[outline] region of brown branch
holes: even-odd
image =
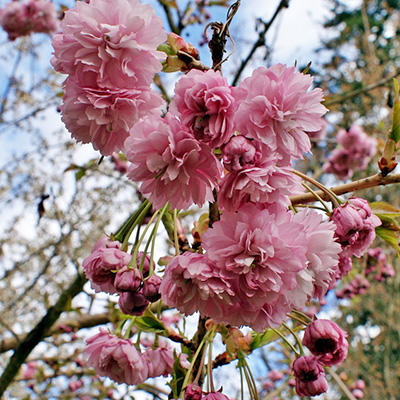
[[[55,305],[49,308],[46,314],[30,333],[21,341],[7,365],[0,378],[0,398],[17,374],[21,366],[32,351],[46,336],[49,330],[56,321],[72,299],[83,290],[86,279],[83,274],[78,274],[76,278],[72,283],[59,297]]]
[[[63,319],[54,325],[47,331],[46,336],[50,336],[54,334],[61,333],[65,332],[65,327],[69,327],[76,331],[84,328],[88,328],[96,326],[105,324],[111,322],[110,313],[100,313],[102,314],[86,315],[80,315],[76,318]],[[26,339],[27,335],[18,335],[18,340],[14,337],[0,339],[0,353],[2,353],[11,350],[15,350],[20,342]]]
[[[331,188],[329,189],[337,195],[340,195],[365,189],[380,186],[384,186],[389,184],[398,183],[400,182],[400,174],[395,174],[384,176],[380,173],[376,174],[376,175],[352,182],[340,185]],[[311,193],[306,193],[298,195],[292,196],[290,198],[292,205],[294,205],[306,203],[315,202],[316,200],[315,196]],[[329,200],[328,196],[322,191],[319,190],[315,192],[323,199],[327,201]]]

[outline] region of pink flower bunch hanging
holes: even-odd
[[[212,317],[215,323],[229,324],[237,326],[247,325],[256,330],[262,330],[270,326],[277,327],[286,319],[286,314],[294,307],[302,309],[312,296],[322,297],[336,280],[340,247],[333,239],[334,225],[329,222],[323,222],[317,213],[303,211],[295,215],[281,206],[272,206],[268,209],[260,209],[252,204],[246,204],[236,213],[223,213],[220,220],[202,236],[202,247],[207,252],[203,255],[190,253],[175,257],[167,267],[160,289],[163,301],[171,307],[175,307],[185,314],[191,314],[198,310],[202,315]]]
[[[87,365],[93,367],[98,375],[108,377],[116,382],[131,385],[142,383],[149,378],[171,375],[174,362],[174,354],[173,349],[164,345],[157,348],[149,348],[142,352],[128,339],[124,339],[110,333],[103,328],[100,328],[100,332],[88,339],[84,354],[87,359]],[[180,363],[187,369],[190,364],[186,361],[187,355],[179,355]]]
[[[331,366],[340,364],[346,358],[348,349],[347,333],[332,321],[322,319],[320,320],[315,320],[308,325],[305,331],[302,343],[310,350],[313,356],[301,356],[295,360],[292,367],[296,382],[295,383],[296,393],[300,396],[315,396],[327,391],[328,387],[323,366]]]
[[[145,115],[160,115],[164,102],[160,95],[150,88],[154,75],[162,69],[161,60],[164,54],[157,51],[157,46],[165,40],[166,36],[161,19],[157,17],[152,6],[143,5],[137,0],[92,0],[89,4],[79,1],[73,9],[67,11],[61,24],[62,32],[55,35],[53,39],[54,55],[51,62],[56,71],[69,75],[64,84],[64,103],[61,109],[64,123],[74,138],[85,143],[92,143],[94,148],[104,155],[110,155],[123,149],[123,144],[128,135],[129,129]]]

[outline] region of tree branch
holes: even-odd
[[[364,189],[396,183],[400,183],[400,174],[395,174],[384,176],[380,173],[376,174],[376,175],[352,182],[330,188],[336,195],[340,195]],[[311,193],[306,193],[298,195],[292,196],[290,198],[292,205],[294,205],[306,203],[315,202],[316,200],[315,196]],[[320,190],[315,191],[323,200],[329,201],[328,195]]]
[[[349,92],[343,94],[343,95],[335,97],[329,101],[329,99],[323,103],[327,107],[339,103],[341,103],[345,101],[372,90],[378,87],[383,86],[393,79],[400,75],[400,70],[397,71],[390,75],[378,81],[365,86],[365,87]]]
[[[54,334],[61,333],[65,332],[65,327],[69,327],[76,331],[81,329],[88,328],[96,326],[105,324],[111,322],[110,313],[100,313],[102,314],[86,315],[80,315],[76,318],[63,319],[58,322],[51,327],[46,333],[45,337],[50,336]],[[24,341],[28,335],[18,335],[18,340],[14,337],[7,338],[0,340],[0,353],[2,353],[11,350],[15,350],[17,347],[19,342]]]
[[[285,8],[289,8],[289,0],[281,0],[276,10],[272,17],[268,23],[263,23],[264,27],[260,32],[257,41],[253,45],[250,51],[247,56],[242,62],[232,82],[232,86],[236,86],[241,75],[243,71],[253,56],[256,50],[260,47],[265,46],[265,36],[274,21],[280,12]]]
[[[46,314],[30,333],[25,338],[18,346],[15,352],[9,361],[3,373],[0,378],[0,395],[1,397],[18,372],[25,360],[38,343],[40,343],[47,334],[52,325],[53,325],[67,306],[70,300],[82,291],[86,280],[83,274],[78,274],[74,281],[59,297],[55,305],[49,308]]]

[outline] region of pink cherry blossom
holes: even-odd
[[[73,138],[80,142],[91,143],[95,149],[100,151],[102,155],[110,155],[123,149],[124,142],[129,135],[129,130],[141,118],[148,115],[160,115],[164,102],[160,94],[145,87],[134,89],[107,89],[98,87],[93,84],[93,75],[86,73],[79,76],[71,76],[64,83],[64,91],[63,104],[61,108],[62,114],[62,119]]]
[[[275,382],[281,380],[284,376],[284,375],[281,371],[277,370],[273,370],[269,371],[267,376],[271,381]]]
[[[142,383],[148,378],[148,367],[141,354],[135,347],[130,340],[119,338],[111,334],[101,327],[100,332],[87,340],[87,345],[84,351],[84,355],[88,358],[87,365],[93,367],[98,375],[108,377],[116,382],[131,385]]]
[[[108,240],[102,238],[93,246],[92,253],[84,260],[82,265],[86,276],[90,281],[92,289],[99,293],[103,291],[112,294],[117,292],[114,285],[114,281],[116,273],[112,271],[120,269],[129,264],[132,256],[124,251],[120,250],[121,245],[119,242]]]
[[[219,204],[221,208],[227,211],[237,211],[243,204],[251,202],[252,203],[266,206],[273,203],[278,203],[284,206],[288,206],[290,202],[289,196],[303,191],[299,178],[291,172],[290,167],[278,167],[276,158],[272,155],[267,146],[257,140],[250,141],[242,136],[234,136],[222,149],[224,164],[231,172],[226,174],[221,182],[219,190]]]
[[[170,111],[178,117],[184,125],[186,125],[198,140],[207,143],[212,149],[220,146],[228,141],[235,131],[234,124],[234,116],[238,107],[237,99],[244,98],[245,92],[237,88],[230,87],[226,80],[219,71],[215,71],[211,69],[205,72],[193,69],[179,80],[175,87],[175,95],[173,100],[170,105]]]
[[[309,152],[311,147],[310,140],[306,132],[319,131],[323,126],[321,116],[325,114],[327,109],[319,103],[323,100],[323,93],[321,89],[308,90],[313,81],[312,77],[295,71],[294,67],[288,67],[280,63],[269,68],[260,67],[253,72],[252,76],[244,80],[239,86],[247,92],[247,97],[240,105],[238,111],[235,115],[236,129],[243,135],[262,140],[271,150],[276,152],[281,159],[281,165],[288,165],[292,158],[297,159],[303,157],[303,152]]]
[[[131,180],[142,182],[140,189],[141,193],[152,202],[155,208],[162,208],[169,200],[171,208],[186,209],[194,203],[200,206],[206,201],[214,201],[213,190],[217,184],[217,180],[222,174],[222,165],[210,151],[207,145],[196,140],[184,125],[179,122],[174,116],[168,114],[163,118],[146,118],[135,125],[125,143],[126,155],[131,164],[129,168],[128,176]]]
[[[294,220],[302,224],[304,228],[306,238],[308,242],[306,257],[308,261],[308,265],[306,272],[312,277],[312,281],[314,288],[313,292],[310,297],[314,297],[322,300],[329,289],[333,287],[338,278],[339,272],[338,262],[341,251],[341,245],[334,239],[336,226],[331,222],[327,221],[323,222],[321,215],[310,210],[298,212],[294,216]]]
[[[351,257],[345,257],[341,255],[340,254],[339,261],[339,265],[338,263],[339,270],[338,279],[340,279],[344,276],[347,276],[350,271],[351,271],[353,266]]]
[[[199,310],[203,315],[212,317],[223,313],[227,305],[231,304],[231,299],[235,294],[232,290],[227,282],[219,276],[218,271],[208,260],[205,255],[185,252],[184,254],[174,257],[171,262],[167,265],[160,289],[162,301],[170,307],[175,307],[186,315],[190,315]]]
[[[123,292],[127,291],[134,292],[138,291],[142,284],[142,275],[138,268],[132,268],[125,266],[119,270],[116,274],[114,282],[115,289],[119,292]]]
[[[352,256],[361,257],[371,244],[375,238],[375,227],[381,225],[380,219],[372,213],[367,200],[359,198],[350,198],[347,202],[334,209],[331,219],[336,225],[336,236],[343,249],[341,257],[350,257]]]
[[[357,399],[362,399],[364,396],[364,394],[362,390],[358,389],[354,389],[352,392],[353,396]]]
[[[166,345],[163,344],[156,348],[148,348],[143,354],[143,356],[147,362],[149,370],[148,375],[150,377],[167,376],[172,374],[174,362],[174,350]],[[179,357],[181,362],[181,364],[184,368],[188,368],[190,364],[187,360],[187,355],[182,353]]]
[[[24,9],[22,3],[16,1],[12,1],[7,4],[4,8],[0,10],[0,24],[4,30],[8,33],[8,40],[14,40],[21,36],[29,35],[31,31],[31,27],[26,23]]]
[[[325,377],[325,373],[323,368],[315,357],[301,356],[294,361],[293,366],[293,371],[296,381],[296,392],[300,397],[307,396],[316,396],[328,391],[328,386],[327,381]]]
[[[137,0],[91,0],[89,4],[82,2],[77,2],[74,8],[67,11],[61,25],[62,33],[56,34],[53,39],[54,55],[51,62],[56,71],[68,74],[84,73],[91,72],[95,73],[98,86],[111,89],[120,88],[126,90],[150,85],[155,74],[163,68],[160,61],[164,54],[157,51],[157,46],[166,39],[166,34],[162,27],[162,22],[150,5],[143,5]]]
[[[339,364],[346,358],[348,350],[347,333],[343,330],[335,323],[329,320],[323,319],[317,319],[310,323],[306,328],[302,342],[311,352],[315,356],[317,356],[318,360],[322,365],[331,366]]]
[[[279,326],[286,317],[285,315],[294,305],[290,302],[277,301],[280,297],[284,297],[298,286],[297,274],[307,267],[306,253],[307,245],[303,225],[293,220],[293,213],[287,211],[282,207],[277,207],[273,212],[266,209],[261,211],[254,204],[246,204],[236,213],[225,213],[221,216],[221,220],[214,223],[213,228],[206,231],[202,236],[203,247],[206,251],[207,256],[215,266],[214,270],[219,269],[219,274],[228,280],[236,294],[234,299],[237,303],[228,307],[225,314],[211,315],[215,322],[236,325],[248,325],[257,330],[261,330],[271,326]],[[301,292],[300,296],[303,307],[308,295]],[[305,289],[312,292],[312,285]],[[294,302],[298,303],[297,296]]]
[[[151,302],[155,302],[159,300],[161,296],[159,289],[162,281],[160,277],[156,275],[151,275],[149,278],[144,281],[142,290],[141,291],[144,296]]]

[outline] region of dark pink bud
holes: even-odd
[[[119,270],[115,276],[114,285],[117,291],[122,292],[130,291],[133,292],[137,292],[141,286],[142,282],[142,275],[138,268],[130,268],[127,266]]]
[[[304,346],[308,347],[313,355],[318,356],[318,360],[322,365],[331,366],[341,363],[346,358],[348,349],[348,343],[346,339],[347,333],[343,330],[335,323],[331,321],[323,319],[312,321],[306,328],[302,342]]]
[[[121,311],[125,314],[131,315],[138,316],[142,315],[149,305],[149,301],[140,293],[128,292],[122,292],[119,299],[119,304]]]
[[[184,396],[184,400],[201,400],[202,396],[202,392],[201,388],[198,384],[194,383],[192,383],[186,388]]]
[[[156,275],[151,275],[148,279],[144,281],[143,286],[142,293],[150,302],[154,302],[158,301],[161,297],[161,295],[159,289],[162,281],[161,278]]]
[[[316,396],[327,391],[328,387],[327,381],[326,381],[324,369],[315,357],[301,356],[293,362],[293,372],[296,379],[296,393],[300,396]]]

